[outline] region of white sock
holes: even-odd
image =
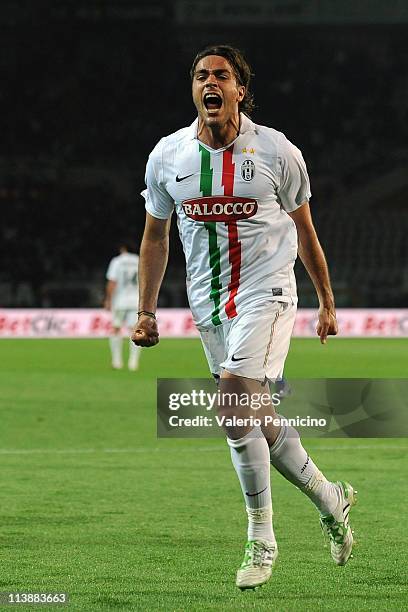
[[[113,367],[118,367],[118,368],[122,367],[123,363],[122,358],[122,337],[118,335],[114,335],[109,338],[110,347],[111,351],[112,359],[112,363]]]
[[[272,504],[263,508],[253,509],[247,506],[246,509],[248,517],[248,540],[257,540],[261,539],[276,543],[275,535],[274,535],[272,523]]]
[[[140,346],[136,346],[129,338],[129,352],[128,369],[131,370],[137,370],[139,363],[141,348]]]
[[[230,448],[232,461],[240,482],[246,505],[248,517],[248,540],[262,539],[275,543],[275,537],[272,525],[272,505],[270,481],[270,461],[268,444],[260,429],[256,428],[239,440],[226,439]]]
[[[281,429],[275,442],[270,449],[270,460],[273,466],[288,480],[296,486],[307,495],[322,514],[330,514],[334,512],[340,499],[338,487],[333,483],[327,480],[317,467],[301,444],[300,438],[298,433],[292,426],[282,425]]]

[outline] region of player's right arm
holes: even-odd
[[[146,223],[140,251],[139,270],[139,312],[144,311],[152,314],[141,314],[132,334],[132,339],[135,344],[146,347],[153,346],[159,342],[157,323],[154,316],[157,306],[158,295],[168,260],[169,236],[171,217],[175,203],[167,191],[164,176],[164,159],[163,150],[166,139],[162,139],[156,146],[150,155],[147,163],[145,176],[146,188],[142,193],[145,199],[146,217]]]
[[[140,250],[139,269],[139,312],[143,311],[154,314],[156,311],[159,292],[167,264],[169,247],[169,232],[171,219],[158,219],[147,213],[145,228]],[[141,314],[132,334],[132,341],[137,345],[147,347],[153,346],[159,342],[158,328],[156,319],[149,315]]]

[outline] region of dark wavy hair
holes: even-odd
[[[245,86],[245,95],[243,99],[239,104],[239,110],[249,116],[255,107],[254,101],[254,97],[250,89],[250,83],[251,79],[254,75],[242,52],[234,47],[227,45],[213,45],[207,47],[199,52],[196,56],[190,70],[190,77],[193,79],[196,67],[199,61],[205,57],[210,55],[214,55],[223,57],[228,61],[232,68],[238,84]]]

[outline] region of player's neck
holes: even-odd
[[[226,147],[234,141],[239,134],[240,126],[240,117],[238,115],[233,117],[224,124],[222,125],[207,125],[199,118],[197,135],[199,140],[203,143],[214,149],[218,149]]]

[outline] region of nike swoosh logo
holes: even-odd
[[[247,492],[246,493],[247,496],[250,497],[258,495],[264,492],[267,488],[266,486],[264,489],[260,491],[253,494],[251,494]]]
[[[193,176],[194,173],[187,175],[183,177],[179,177],[177,174],[176,178],[176,182],[180,182],[192,176]]]
[[[231,358],[231,360],[235,362],[243,360],[248,358],[249,357],[235,358],[234,354]]]

